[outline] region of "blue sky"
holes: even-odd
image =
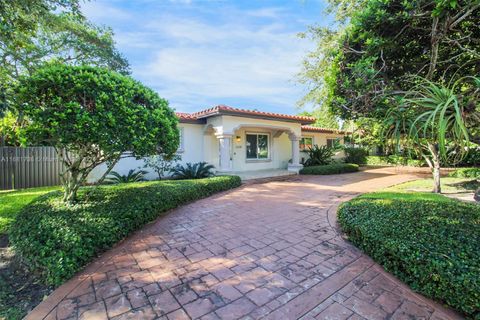
[[[141,0],[137,1],[100,0],[85,3],[82,8],[85,15],[97,24],[110,26],[114,31],[118,48],[127,58],[131,64],[132,76],[158,92],[163,97],[169,100],[171,106],[178,111],[192,112],[220,104],[265,111],[294,114],[300,111],[295,105],[305,92],[306,88],[296,82],[296,75],[301,69],[302,58],[314,47],[311,40],[298,38],[297,34],[306,30],[309,25],[329,23],[330,19],[324,15],[325,2],[321,0],[261,1],[195,0]]]

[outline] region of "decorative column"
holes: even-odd
[[[289,163],[288,167],[288,171],[299,172],[299,170],[304,167],[303,166],[300,162],[300,150],[299,145],[300,137],[292,134],[289,136],[292,146],[292,163]]]
[[[227,172],[232,170],[231,159],[231,142],[232,136],[230,135],[220,135],[222,136],[218,136],[219,142],[220,165],[220,169],[219,171],[223,172]]]

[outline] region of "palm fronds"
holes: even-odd
[[[212,170],[216,167],[205,162],[199,162],[197,163],[186,163],[183,167],[182,165],[178,165],[170,170],[174,178],[179,179],[195,179],[206,178],[214,175]]]
[[[126,183],[143,181],[147,180],[144,177],[148,172],[144,170],[139,170],[131,169],[126,175],[122,175],[115,171],[112,171],[109,175],[105,181],[107,184]]]

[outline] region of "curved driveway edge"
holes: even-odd
[[[412,179],[414,175],[397,175],[390,169],[373,169],[357,173],[329,176],[295,176],[287,181],[248,185],[198,201],[174,210],[147,226],[106,253],[71,280],[57,289],[28,315],[27,319],[258,319],[414,319],[462,319],[459,315],[415,293],[342,238],[336,223],[336,209],[338,205],[360,193],[371,191]]]

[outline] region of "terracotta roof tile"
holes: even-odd
[[[181,120],[197,120],[197,116],[196,118],[193,114],[178,112],[176,112],[176,116]]]
[[[262,117],[282,119],[304,123],[313,123],[316,119],[312,117],[293,115],[289,115],[269,112],[265,112],[259,111],[236,108],[224,105],[219,105],[214,107],[190,114],[186,113],[177,113],[177,116],[182,120],[192,120],[199,119],[219,114],[234,114],[247,115]]]
[[[336,134],[348,134],[349,132],[341,130],[334,129],[328,128],[317,127],[305,125],[302,125],[301,127],[302,131],[313,132],[327,133]]]

